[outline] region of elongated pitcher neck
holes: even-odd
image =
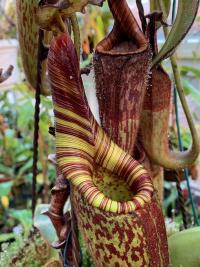
[[[63,39],[63,34],[57,37],[52,41],[53,43],[49,52],[48,63],[49,67],[51,65],[48,69],[51,82],[53,100],[54,102],[54,106],[58,106],[59,108],[64,109],[69,113],[69,112],[73,113],[78,116],[82,117],[82,119],[90,121],[91,117],[91,113],[85,94],[83,87],[80,73],[80,69],[75,48],[69,34],[65,33]]]

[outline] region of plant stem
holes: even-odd
[[[199,153],[199,147],[200,147],[199,143],[199,139],[193,120],[192,115],[189,108],[185,97],[183,88],[181,80],[181,77],[177,61],[177,56],[175,52],[170,58],[171,65],[173,73],[175,84],[181,103],[188,123],[192,137],[193,141],[192,146],[194,149],[194,153],[200,154]],[[192,206],[192,210],[194,218],[194,221],[196,225],[200,226],[200,223],[198,219],[197,213],[193,199],[191,191],[189,178],[188,169],[186,169],[188,168],[184,169],[185,178],[186,178],[189,195],[190,201]],[[159,1],[160,7],[164,15],[165,16],[166,16],[166,12],[163,1]],[[169,32],[169,31],[167,27],[163,27],[164,34],[166,39],[167,39]],[[180,150],[183,151],[182,143],[181,139],[180,130],[179,133],[179,142]],[[179,127],[179,122],[177,126]]]
[[[73,33],[74,37],[74,42],[76,49],[79,62],[80,60],[80,31],[77,18],[76,14],[72,14],[70,18],[72,26]]]

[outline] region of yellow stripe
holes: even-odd
[[[95,145],[96,151],[95,150],[96,161],[99,162],[102,158],[102,154],[104,154],[108,144],[105,141],[105,133],[104,135],[102,131],[98,131],[96,135]]]
[[[112,169],[110,169],[109,168],[111,166],[108,165],[110,158],[111,157],[114,150],[114,144],[112,141],[110,144],[110,147],[104,160],[102,164],[103,167],[107,168],[110,170],[114,170]]]
[[[91,127],[91,126],[90,122],[86,119],[73,112],[69,110],[67,110],[62,108],[56,104],[54,104],[54,109],[59,112],[70,117],[79,121],[89,127]]]
[[[78,186],[82,183],[87,181],[91,181],[92,180],[90,176],[82,175],[84,176],[79,176],[75,178],[72,179],[72,183],[74,186]]]
[[[56,136],[56,147],[58,150],[59,153],[59,148],[65,147],[66,148],[77,149],[82,150],[87,153],[93,157],[94,155],[94,146],[90,144],[86,141],[78,137],[71,135],[67,134],[57,133]]]
[[[148,202],[150,199],[149,195],[144,195],[139,193],[138,195],[137,193],[137,197],[141,198],[143,201],[144,202]]]
[[[95,196],[95,197],[92,202],[91,204],[89,200],[89,202],[90,204],[98,208],[99,208],[101,203],[104,198],[105,197],[103,193],[99,192],[99,194]]]
[[[118,202],[116,201],[112,201],[110,209],[110,212],[117,213],[118,209]]]
[[[110,157],[108,163],[107,162],[107,167],[112,170],[114,170],[114,169],[116,166],[116,162],[118,162],[118,161],[121,156],[121,150],[117,145],[112,142],[110,143],[113,143],[114,147],[112,154],[112,157]]]
[[[137,200],[141,206],[143,206],[145,202],[144,201],[141,197],[136,195],[133,199],[134,200],[132,201]]]
[[[100,127],[98,127],[98,129],[95,138],[94,136],[95,140],[94,139],[95,143],[95,146],[97,150],[100,150],[101,149],[101,145],[99,144],[101,144],[105,134],[104,133],[104,132],[100,130]]]
[[[73,166],[73,164],[78,165],[79,163],[89,167],[91,171],[92,169],[93,171],[93,165],[86,160],[81,158],[75,157],[73,157],[69,156],[71,157],[66,157],[58,159],[58,163],[61,168],[64,170],[65,169],[61,167],[65,167],[65,165],[70,164],[71,164],[72,168]],[[70,165],[69,167],[66,167],[70,169]],[[84,171],[85,170],[81,171],[84,172]]]
[[[135,210],[136,207],[133,201],[128,201],[128,205],[130,206],[132,210]]]
[[[140,164],[139,166],[138,166],[132,171],[127,180],[127,183],[131,186],[136,178],[137,178],[141,175],[146,174],[146,172]]]
[[[91,132],[85,129],[79,125],[75,123],[67,121],[57,118],[56,119],[56,123],[58,123],[62,126],[64,126],[62,127],[66,126],[72,129],[77,130],[89,137],[92,138],[92,136],[93,136]]]

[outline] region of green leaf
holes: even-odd
[[[108,3],[106,0],[103,4],[103,7],[101,9],[102,13],[109,13],[110,15],[110,10],[108,4]]]
[[[45,107],[47,109],[52,109],[53,107],[52,101],[52,97],[49,96],[48,98],[43,96],[41,96],[41,101],[42,107]]]
[[[28,160],[31,156],[32,158],[32,143],[26,144],[24,142],[23,147],[22,149],[18,149],[18,151],[16,153],[16,161],[18,162],[27,161],[27,158]]]
[[[195,88],[188,80],[184,79],[182,79],[183,89],[186,95],[191,95],[192,99],[193,97],[194,102],[196,102],[199,106],[200,104],[200,91]]]
[[[194,75],[195,75],[196,78],[200,79],[200,70],[197,68],[190,66],[181,66],[180,69],[182,75],[185,75],[190,72]]]
[[[191,1],[183,0],[179,0],[178,3],[177,13],[175,21],[169,34],[166,41],[156,57],[155,57],[153,61],[152,66],[153,67],[160,63],[163,60],[167,58],[172,55],[175,49],[178,45],[183,39],[188,32],[192,25],[195,19],[198,9],[199,4],[199,0],[189,0]],[[165,15],[167,13],[166,12],[164,4],[164,0],[159,0],[160,6],[162,6],[162,10]]]
[[[189,148],[191,144],[192,140],[192,138],[190,132],[189,133],[188,129],[181,128],[181,134],[182,140],[182,144],[184,148]]]
[[[200,17],[197,17],[196,20],[198,22],[200,22]]]
[[[11,217],[16,219],[20,222],[24,229],[24,235],[27,236],[32,226],[32,215],[31,210],[26,209],[20,210],[11,209],[9,212]]]
[[[8,182],[0,183],[0,197],[4,196],[8,196],[10,193],[13,183],[11,180],[10,182]]]
[[[15,238],[16,236],[16,234],[12,233],[6,233],[4,234],[0,234],[0,243],[6,242],[10,240],[11,239]]]
[[[32,165],[33,159],[31,158],[21,167],[17,176],[17,178],[21,178],[21,176],[31,168],[32,168]]]
[[[5,136],[10,139],[14,138],[15,136],[15,131],[12,129],[6,129],[5,132]]]
[[[56,240],[57,240],[57,237],[55,229],[49,217],[45,215],[41,214],[44,212],[48,210],[49,206],[48,204],[39,204],[41,205],[37,205],[35,212],[34,219],[34,225],[40,232],[45,239],[50,243],[51,243]]]
[[[81,62],[81,68],[84,68],[89,65],[92,61],[92,56],[93,55],[89,54],[88,58],[85,60]]]
[[[199,255],[200,249],[200,227],[197,227],[189,229],[176,233],[169,237],[169,250],[171,265],[173,267],[199,267],[200,259]]]
[[[23,128],[28,127],[33,120],[34,110],[33,112],[33,107],[31,102],[27,102],[25,103],[21,104],[23,105],[18,106],[18,111],[17,124],[19,129],[25,129]]]
[[[6,166],[3,162],[3,164],[0,163],[0,174],[4,174],[4,176],[6,176],[10,177],[8,176],[12,177],[13,175],[13,170],[12,166],[10,167]]]

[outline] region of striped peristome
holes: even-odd
[[[55,116],[57,160],[60,168],[65,176],[74,186],[78,188],[80,193],[90,205],[108,212],[119,213],[129,213],[143,207],[147,203],[151,201],[152,194],[154,190],[150,176],[144,168],[128,154],[115,144],[105,133],[102,128],[98,125],[91,112],[85,96],[77,57],[73,42],[71,41],[70,36],[66,33],[54,38],[51,45],[48,58],[48,73],[51,83],[54,107]],[[122,179],[132,192],[132,197],[123,201],[118,201],[110,197],[103,192],[94,181],[94,174],[99,168],[104,169],[107,176],[107,170],[112,175],[117,175],[118,179]],[[104,171],[102,171],[102,175],[104,175]]]

